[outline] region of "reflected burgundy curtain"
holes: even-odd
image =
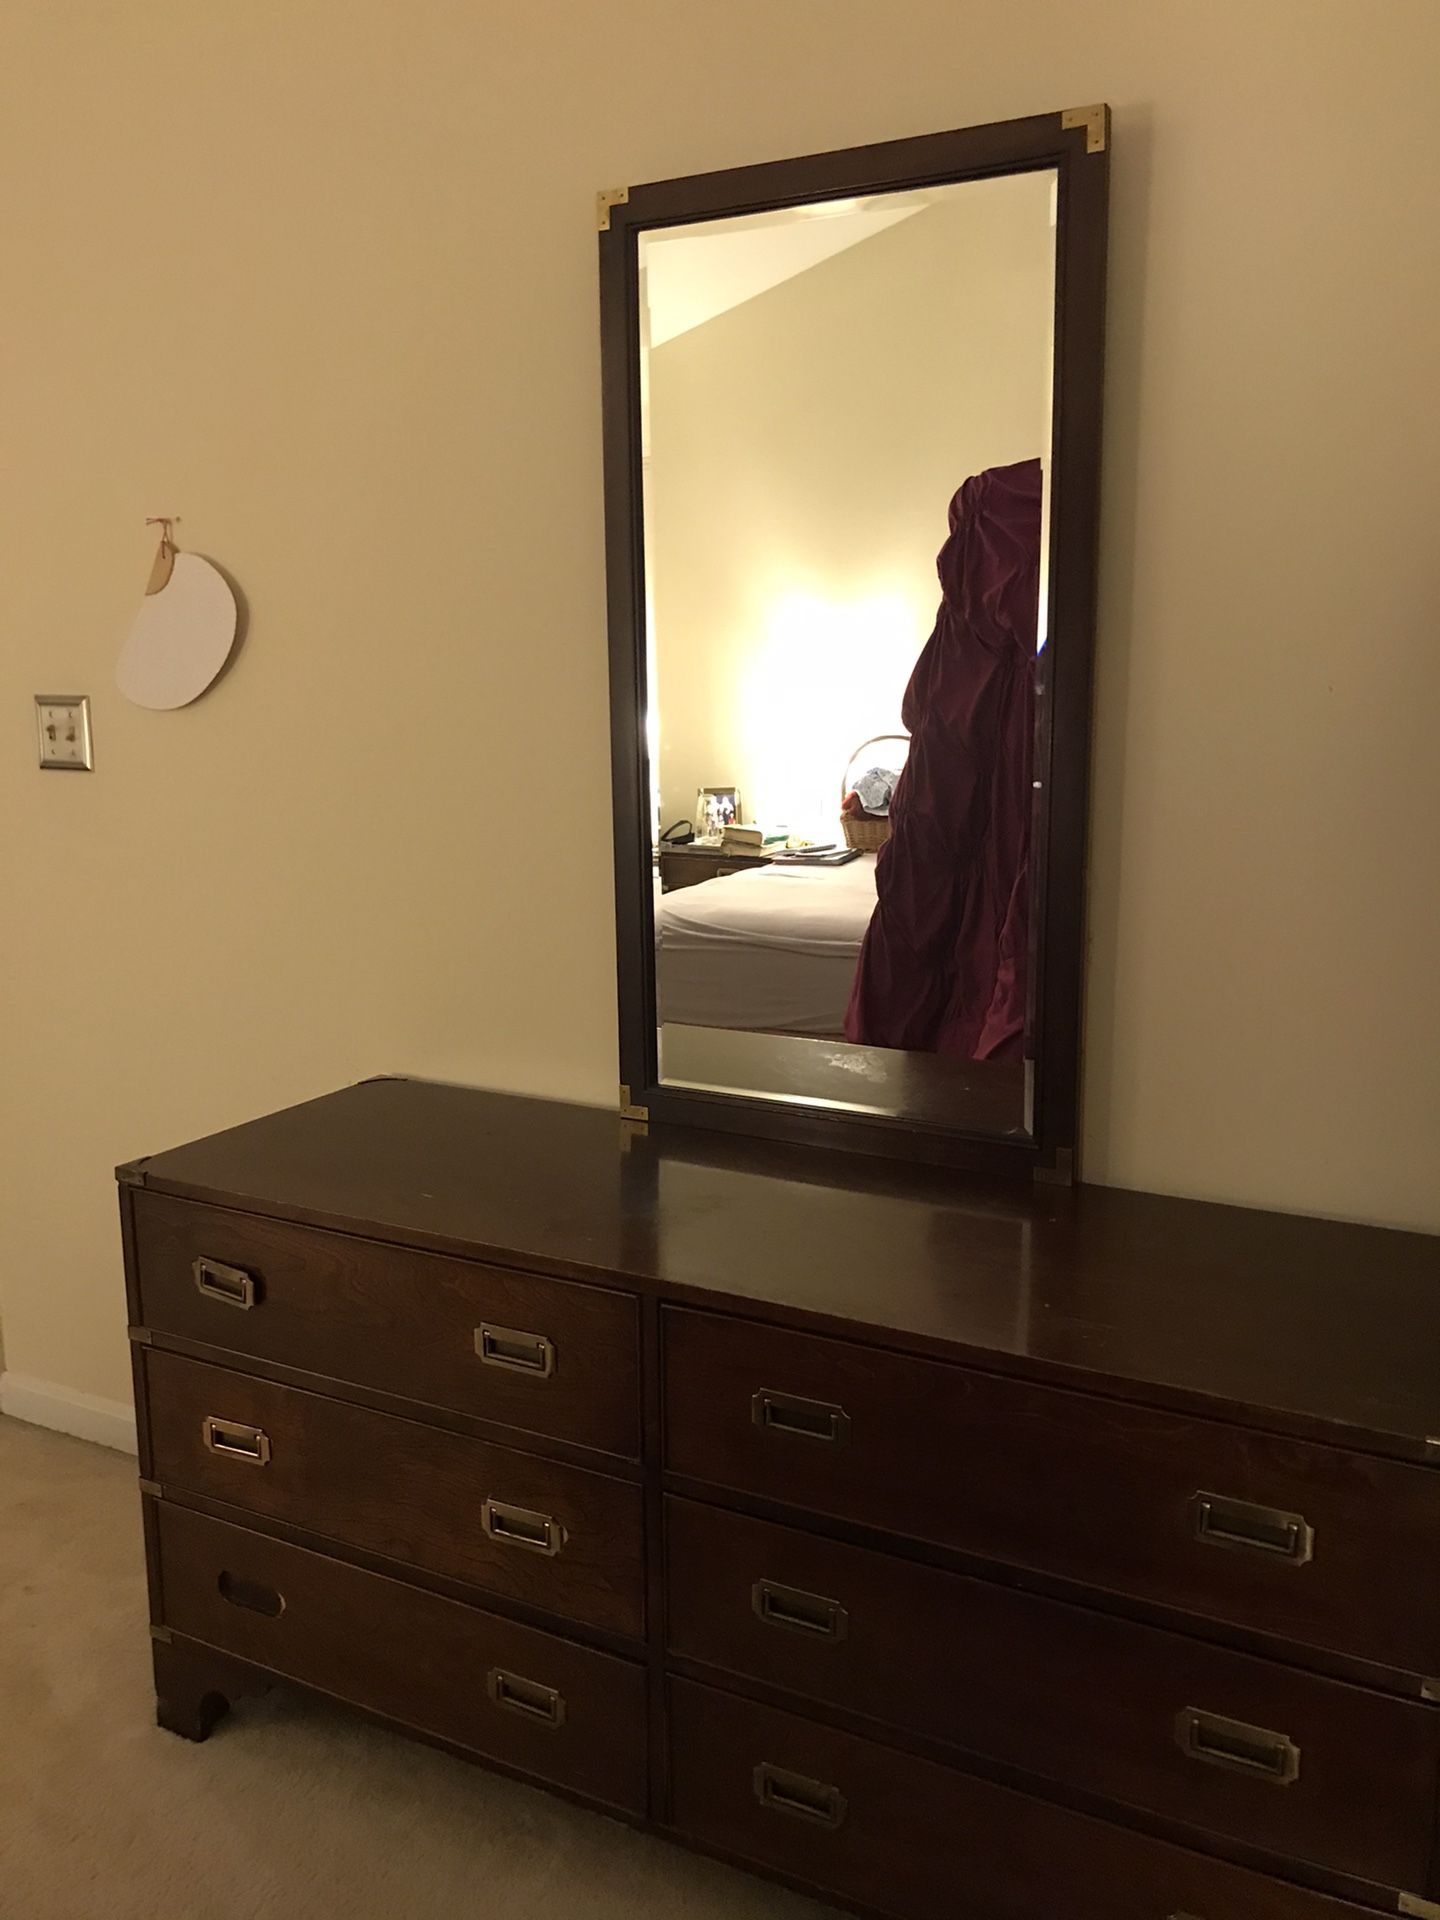
[[[862,948],[844,1030],[850,1041],[978,1059],[1023,1056],[1028,954],[1028,880],[1042,473],[1037,459],[986,471],[965,481],[950,506],[950,535],[937,559],[943,597],[936,625],[910,679],[902,711],[913,744],[891,803],[891,835],[877,859],[877,905]]]

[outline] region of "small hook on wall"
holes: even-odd
[[[173,570],[176,549],[172,528],[178,521],[178,516],[148,516],[145,522],[147,526],[160,525],[162,529],[161,540],[146,588],[147,596],[157,593],[168,584]]]

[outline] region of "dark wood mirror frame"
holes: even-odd
[[[1070,1179],[1078,1131],[1085,860],[1098,524],[1110,111],[1098,106],[605,192],[599,196],[602,371],[622,1111],[631,1119],[678,1123],[999,1172]],[[1030,1031],[1038,1034],[1029,1135],[1003,1137],[947,1126],[661,1084],[656,1019],[649,759],[645,722],[647,688],[639,370],[638,236],[642,231],[834,198],[851,198],[1050,167],[1058,173],[1048,642],[1037,681],[1035,760],[1039,794],[1032,832]]]

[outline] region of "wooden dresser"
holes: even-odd
[[[402,1080],[379,1079],[120,1170],[161,1724],[200,1739],[230,1700],[279,1678],[865,1913],[910,1920],[1340,1920],[1366,1911],[1440,1916],[1440,1240],[1094,1188],[1035,1188],[684,1129],[647,1131],[600,1112]]]

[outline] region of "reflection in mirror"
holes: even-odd
[[[645,231],[640,234],[641,400],[657,1017],[662,1083],[890,1115],[987,1134],[1024,1135],[1038,1035],[1030,1015],[1035,934],[1029,877],[1038,668],[1043,652],[1055,305],[1055,173],[1048,169]]]

